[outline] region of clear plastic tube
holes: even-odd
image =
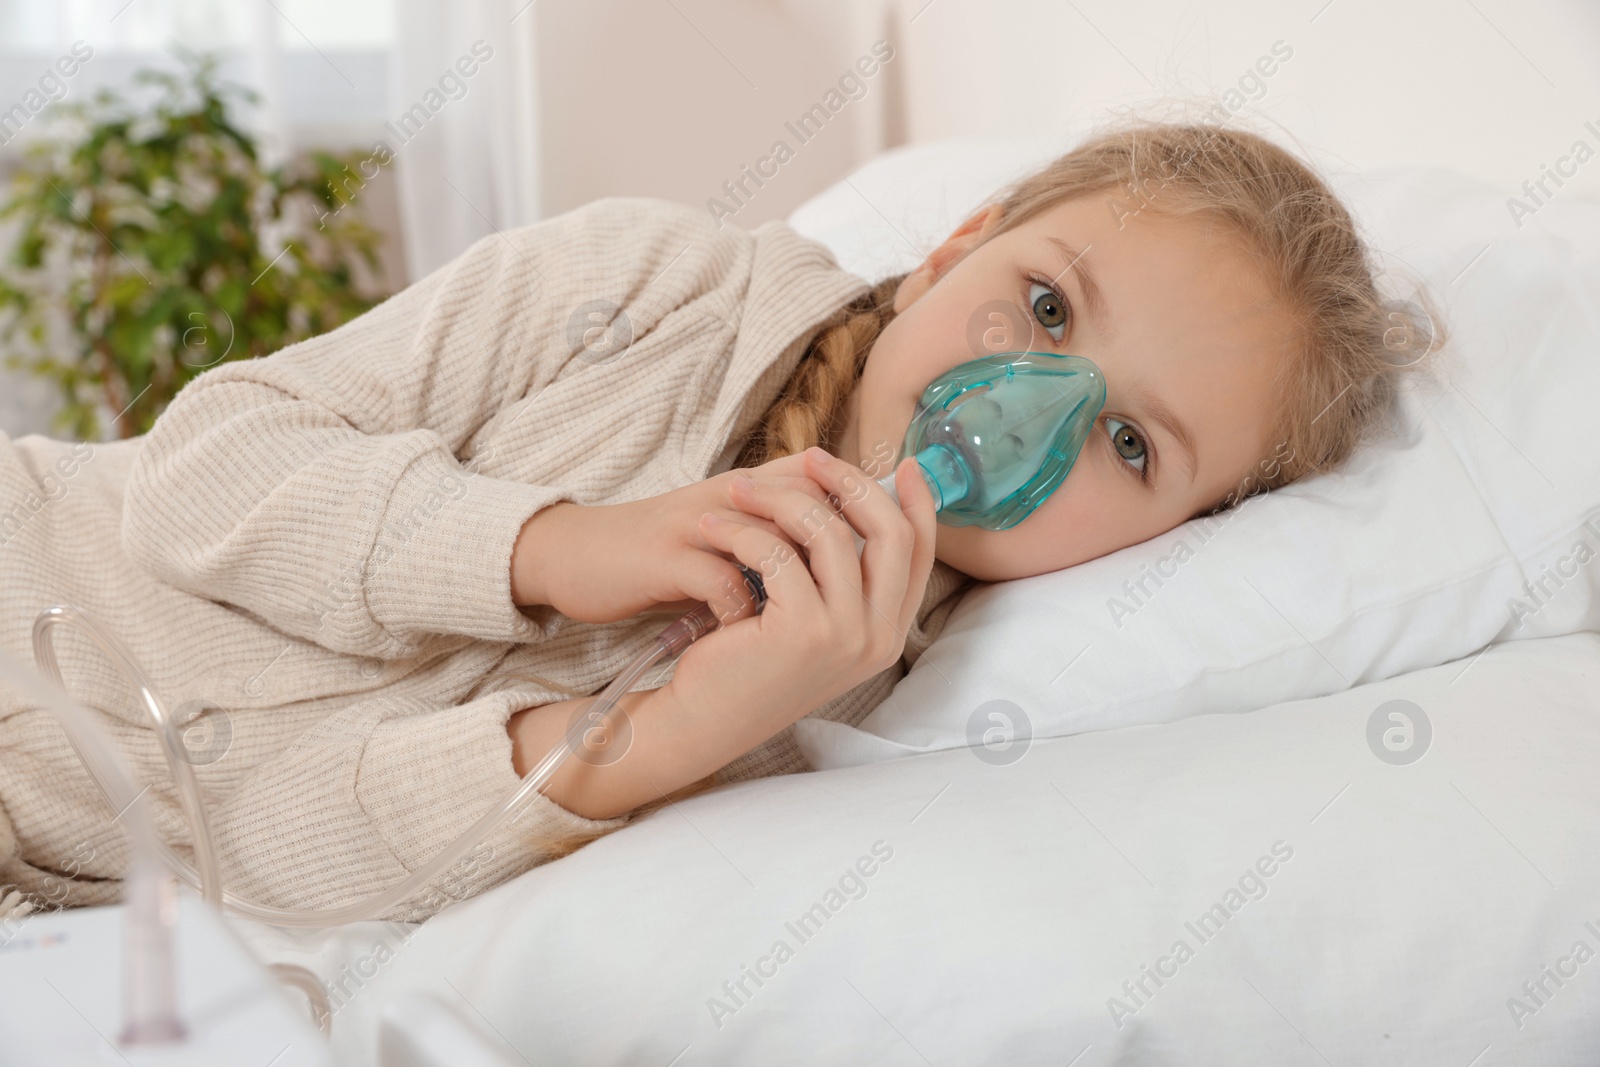
[[[70,698],[59,684],[52,685],[25,664],[0,649],[0,678],[25,698],[52,711],[128,831],[132,858],[125,878],[123,928],[123,1028],[118,1042],[125,1046],[161,1044],[182,1039],[184,1031],[177,1009],[173,932],[176,924],[176,886],[163,868],[163,846],[144,801],[145,787],[136,787],[135,778],[121,752],[100,732],[93,713]]]
[[[469,852],[540,790],[581,743],[586,732],[606,722],[618,701],[658,660],[679,654],[691,643],[720,626],[719,618],[710,604],[703,604],[674,621],[595,698],[595,704],[571,724],[563,738],[523,778],[518,788],[410,875],[382,891],[340,907],[312,910],[284,909],[243,898],[224,890],[201,794],[175,723],[141,668],[118,639],[79,608],[64,604],[47,607],[37,618],[32,632],[36,662],[59,685],[64,685],[51,642],[54,628],[67,622],[81,626],[109,656],[142,699],[162,739],[162,749],[190,823],[196,866],[189,865],[151,831],[151,851],[177,879],[199,891],[203,897],[239,916],[281,927],[320,928],[376,919],[425,888]],[[123,808],[132,792],[105,778],[92,747],[86,748],[78,734],[69,730],[69,740],[114,809]],[[758,612],[764,607],[765,593],[755,572],[741,566],[756,598]]]
[[[138,692],[146,710],[155,725],[169,770],[178,788],[181,803],[191,829],[192,847],[197,875],[183,880],[200,890],[202,897],[215,906],[220,906],[220,868],[205,807],[184,744],[168,710],[124,645],[92,617],[72,605],[49,606],[36,617],[32,634],[35,663],[64,690],[65,684],[56,659],[51,634],[57,626],[69,623],[79,626],[111,661]],[[82,762],[93,771],[94,767],[74,734],[67,735]],[[108,794],[105,781],[96,773],[95,780],[115,811],[121,806]]]

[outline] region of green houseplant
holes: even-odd
[[[32,146],[16,173],[0,219],[15,219],[17,239],[0,273],[0,346],[9,364],[57,382],[66,401],[56,425],[80,438],[99,437],[102,410],[114,413],[110,434],[122,438],[144,433],[187,381],[219,362],[263,355],[341,324],[374,304],[355,288],[352,267],[358,258],[375,271],[379,235],[345,207],[355,167],[375,157],[314,152],[270,170],[262,167],[253,137],[236,125],[228,109],[233,100],[255,101],[254,92],[216,80],[216,58],[181,51],[182,75],[146,69],[135,74],[135,86],[149,87],[142,102],[103,88],[88,102],[59,104],[55,127],[71,131]]]

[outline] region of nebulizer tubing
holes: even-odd
[[[146,787],[139,787],[125,758],[100,730],[93,713],[72,699],[59,684],[52,684],[20,660],[0,648],[0,677],[25,698],[52,711],[128,831],[131,857],[125,877],[122,968],[122,1027],[118,1042],[124,1046],[159,1044],[182,1039],[185,1031],[178,1014],[174,935],[177,915],[176,885],[166,869],[163,845],[143,798]]]
[[[914,456],[931,489],[940,522],[1004,529],[1021,521],[1066,477],[1105,400],[1105,385],[1096,365],[1079,356],[1016,352],[980,357],[949,370],[927,386],[900,453]],[[409,876],[354,903],[327,909],[285,909],[245,899],[225,890],[202,796],[176,722],[136,661],[118,639],[80,608],[60,603],[44,609],[34,622],[33,643],[36,663],[64,690],[50,635],[57,626],[70,622],[84,629],[137,691],[160,737],[162,750],[190,827],[195,866],[183,861],[149,826],[143,854],[158,855],[168,871],[207,900],[242,917],[281,927],[320,928],[376,919],[416,895],[468,853],[542,789],[593,729],[605,726],[619,699],[660,659],[677,655],[721,624],[714,607],[703,603],[671,623],[572,721],[562,739],[524,775],[518,787]],[[104,740],[93,728],[93,717],[85,713],[68,732],[69,740],[114,809],[123,810],[136,800],[127,773],[113,774],[95,743]],[[749,583],[759,614],[767,598],[758,572],[737,563]],[[898,502],[893,472],[877,482]],[[61,715],[61,701],[45,701]],[[865,540],[855,533],[858,554]]]
[[[140,696],[141,702],[153,723],[190,827],[196,873],[190,879],[172,865],[184,866],[163,842],[161,849],[170,857],[167,866],[212,904],[220,906],[220,868],[205,806],[182,740],[165,705],[125,646],[96,620],[75,606],[63,604],[46,607],[35,619],[32,636],[35,662],[58,686],[66,686],[57,662],[51,635],[55,627],[69,623],[79,626],[112,662]],[[70,731],[67,736],[82,762],[93,772],[95,766],[83,748],[78,735]],[[120,810],[124,799],[111,796],[106,781],[95,773],[94,778],[114,810]]]

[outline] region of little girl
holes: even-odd
[[[475,244],[453,262],[345,326],[262,359],[222,364],[190,383],[143,439],[79,448],[67,492],[28,512],[0,549],[5,648],[26,657],[31,619],[48,603],[73,601],[118,632],[178,714],[206,727],[191,754],[208,800],[229,891],[275,905],[328,908],[397,882],[510,792],[596,694],[680,612],[710,601],[724,623],[625,696],[622,728],[570,759],[516,825],[501,827],[444,890],[388,916],[416,921],[702,788],[806,769],[790,725],[808,714],[856,724],[889,694],[971,585],[1063,569],[1149,538],[1244,497],[1341,464],[1388,403],[1418,325],[1379,298],[1369,257],[1344,207],[1300,161],[1257,136],[1216,127],[1138,123],[1101,134],[994,197],[909,273],[869,285],[783,223],[717,228],[700,210],[651,199],[609,199]],[[914,459],[895,459],[924,387],[943,372],[982,355],[1023,350],[1088,357],[1103,371],[1108,400],[1067,478],[1025,522],[1003,531],[940,525]],[[114,900],[127,854],[121,832],[50,715],[0,693],[0,886],[71,905]],[[154,736],[123,680],[86,642],[63,636],[58,654],[69,689],[103,718],[146,782],[160,832],[182,852],[188,833]],[[0,452],[0,509],[37,494],[71,444],[27,436]],[[736,562],[761,573],[769,601],[757,615]],[[871,483],[893,470],[900,503]]]

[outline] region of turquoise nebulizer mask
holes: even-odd
[[[1077,356],[1021,351],[986,356],[963,363],[939,376],[925,389],[898,456],[914,455],[932,491],[940,524],[1004,530],[1021,523],[1060,485],[1070,471],[1106,400],[1104,377],[1093,361]],[[895,496],[892,473],[880,482]]]

